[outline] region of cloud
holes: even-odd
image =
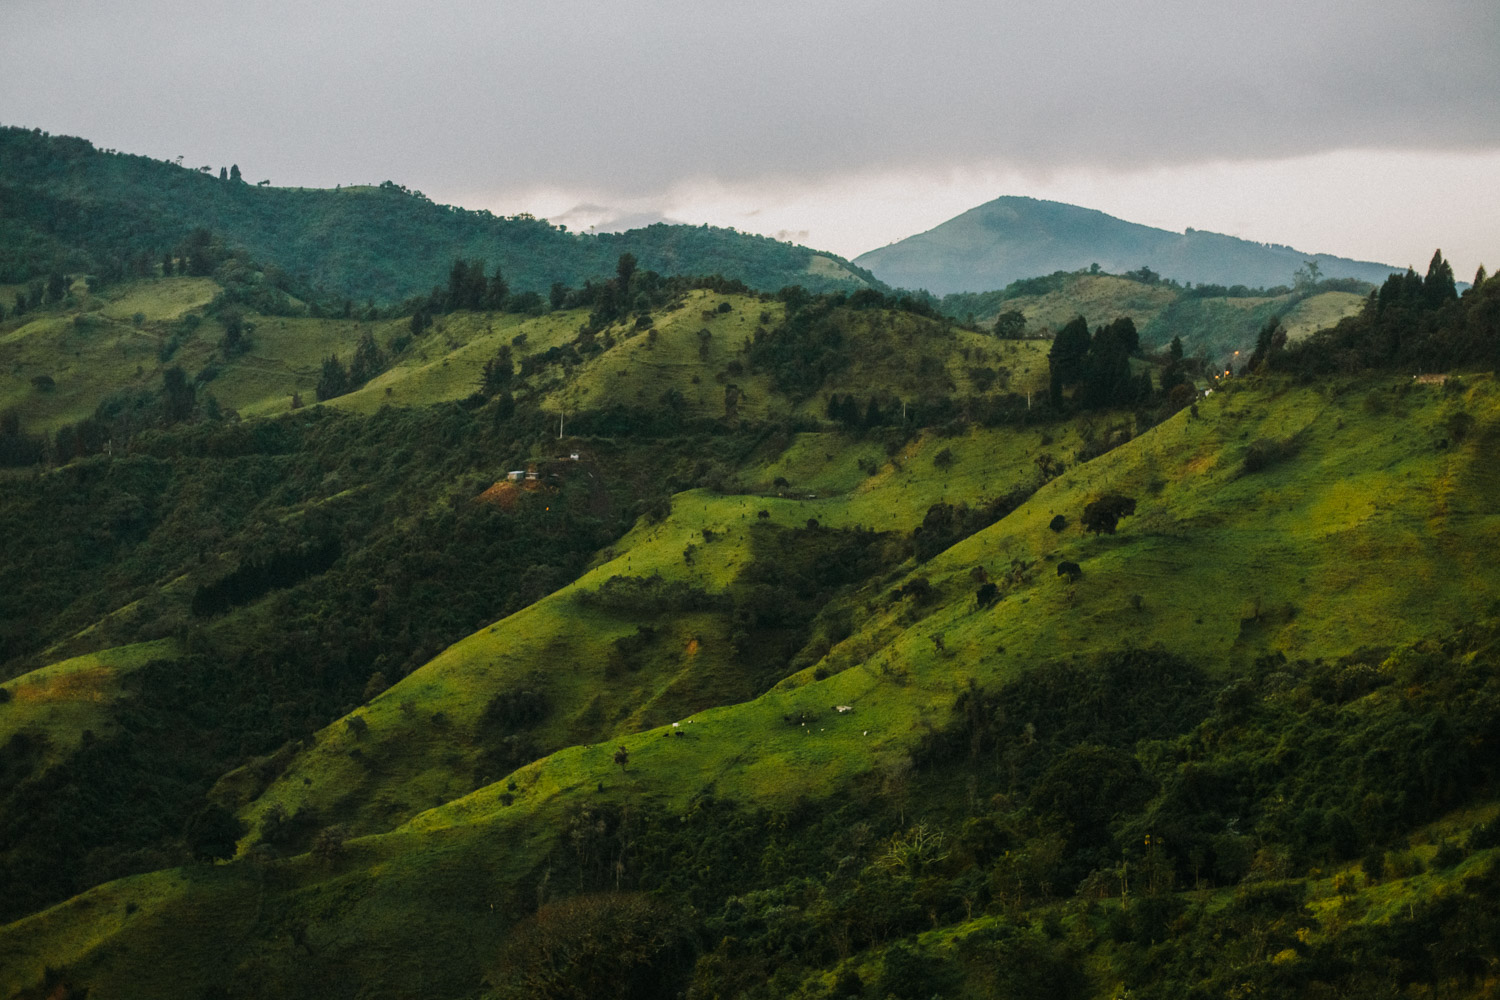
[[[1252,0],[1234,5],[1175,0],[1074,0],[1064,5],[970,0],[766,0],[753,6],[712,0],[448,0],[420,5],[389,0],[238,0],[232,5],[183,0],[10,0],[0,53],[8,67],[4,121],[87,137],[98,146],[216,166],[238,163],[249,177],[314,186],[395,180],[445,202],[546,216],[577,230],[682,218],[767,233],[851,255],[930,227],[997,194],[1029,194],[1084,204],[1150,224],[1218,229],[1366,258],[1403,262],[1438,244],[1468,260],[1492,256],[1498,218],[1483,197],[1500,141],[1492,95],[1500,91],[1500,5],[1491,0],[1445,0],[1397,7],[1354,0]]]
[[[1500,120],[1491,103],[1500,83],[1500,8],[1490,0],[1446,0],[1385,13],[1357,0],[1210,5],[1177,0],[1077,0],[1066,5],[980,2],[682,2],[634,3],[597,0],[454,0],[439,4],[243,1],[230,6],[165,0],[100,5],[77,0],[20,0],[12,9],[0,48],[7,65],[28,67],[7,81],[7,120],[87,136],[100,144],[202,162],[237,162],[280,183],[326,184],[394,178],[430,191],[552,187],[593,192],[605,203],[639,199],[691,181],[796,183],[861,171],[977,167],[1041,172],[1082,168],[1126,171],[1192,162],[1276,159],[1346,148],[1469,150],[1500,147]]]

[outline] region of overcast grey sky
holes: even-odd
[[[8,0],[1,46],[0,121],[84,136],[97,145],[203,165],[241,164],[250,179],[317,186],[394,179],[442,201],[589,223],[667,217],[787,236],[851,256],[918,231],[1002,193],[1058,198],[1167,228],[1197,227],[1399,264],[1422,263],[1440,243],[1463,275],[1500,244],[1500,113],[1500,1],[1459,0],[1413,3],[1272,0],[1221,5],[1194,0],[1078,0],[1065,4],[990,2],[596,2],[592,0],[411,2],[98,0]]]

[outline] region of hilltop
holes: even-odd
[[[1121,220],[1095,210],[1031,198],[1006,196],[976,207],[928,231],[858,256],[854,262],[893,287],[927,290],[935,295],[1000,289],[1019,279],[1096,267],[1107,272],[1122,273],[1143,268],[1183,283],[1271,287],[1286,284],[1307,261],[1314,261],[1328,278],[1353,278],[1377,284],[1397,268],[1190,229],[1180,234]]]
[[[0,283],[24,282],[56,270],[112,276],[154,272],[163,255],[177,251],[195,230],[203,229],[330,296],[384,304],[422,293],[443,282],[453,258],[479,259],[503,270],[514,289],[545,294],[555,281],[571,286],[608,276],[621,253],[633,253],[644,267],[666,273],[718,274],[766,291],[797,283],[814,290],[882,287],[867,271],[831,254],[726,229],[659,224],[618,234],[581,235],[524,214],[506,217],[439,204],[393,181],[334,189],[284,188],[220,176],[218,171],[98,149],[85,140],[7,126],[0,129],[0,248]]]
[[[1145,269],[1117,276],[1093,268],[1014,281],[1003,289],[982,293],[954,293],[944,296],[936,306],[945,314],[983,329],[993,329],[1002,312],[1025,320],[1015,335],[1049,338],[1077,315],[1095,325],[1128,315],[1138,327],[1143,345],[1160,350],[1179,337],[1185,351],[1222,368],[1240,362],[1251,350],[1260,331],[1275,320],[1286,330],[1292,343],[1361,312],[1373,287],[1354,279],[1316,279],[1301,269],[1294,287],[1251,288],[1204,285],[1188,288]]]

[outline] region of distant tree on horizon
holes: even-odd
[[[1434,253],[1422,285],[1425,299],[1429,307],[1436,308],[1457,298],[1456,283],[1451,265],[1443,257],[1439,248]]]

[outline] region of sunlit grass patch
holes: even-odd
[[[111,648],[50,664],[0,684],[11,695],[9,701],[0,704],[0,746],[16,734],[27,732],[44,735],[48,741],[47,760],[59,760],[77,746],[86,730],[103,738],[111,726],[111,701],[119,696],[121,676],[153,660],[174,658],[181,654],[174,640],[159,640]]]

